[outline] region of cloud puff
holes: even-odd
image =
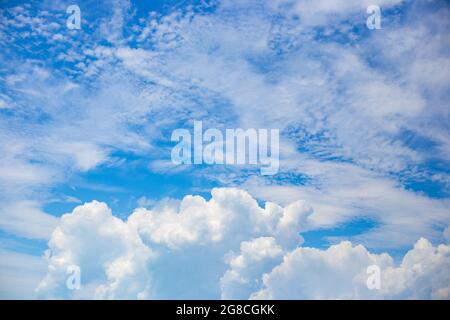
[[[150,275],[147,266],[152,254],[151,249],[144,245],[135,230],[131,228],[123,221],[111,215],[111,210],[103,203],[94,201],[73,209],[72,213],[63,215],[58,226],[54,231],[48,244],[49,248],[47,252],[48,273],[38,287],[38,292],[45,297],[68,298],[66,297],[85,298],[145,298],[149,297]],[[80,267],[83,286],[81,292],[72,292],[66,287],[67,269],[73,265]]]
[[[176,298],[271,299],[322,298],[327,299],[352,298],[449,298],[450,245],[441,245],[434,247],[427,239],[420,239],[404,257],[400,265],[396,266],[392,257],[386,253],[372,254],[363,246],[344,241],[325,250],[298,246],[303,239],[298,235],[313,209],[303,202],[299,201],[284,207],[268,202],[262,209],[253,197],[243,190],[232,188],[218,188],[212,190],[210,200],[197,196],[187,196],[180,201],[167,199],[155,204],[151,209],[138,208],[130,215],[126,222],[113,216],[107,205],[96,201],[78,207],[71,213],[64,215],[51,237],[47,254],[48,272],[37,290],[43,297],[84,298]],[[81,289],[72,291],[66,289],[67,269],[71,264],[81,267]],[[381,271],[381,289],[369,290],[366,284],[368,278],[367,267],[377,265]]]
[[[199,196],[187,196],[180,202],[166,202],[161,206],[157,206],[156,210],[138,209],[129,217],[128,223],[136,227],[140,234],[144,238],[158,244],[164,244],[171,248],[179,247],[196,243],[205,244],[213,242],[222,242],[226,241],[238,243],[251,237],[268,235],[276,237],[283,244],[289,246],[295,245],[303,241],[298,233],[307,218],[312,212],[312,208],[301,201],[297,201],[283,208],[272,202],[267,202],[264,208],[260,207],[255,199],[244,190],[232,188],[216,188],[211,191],[212,198],[208,201]]]
[[[165,200],[156,204],[152,210],[141,208],[135,210],[125,222],[111,215],[111,210],[104,204],[95,201],[76,208],[73,212],[62,217],[49,242],[49,249],[47,255],[48,273],[37,290],[46,296],[113,298],[127,298],[170,297],[180,284],[186,284],[178,288],[187,297],[191,297],[189,291],[193,286],[202,295],[219,294],[219,281],[227,267],[223,258],[241,247],[243,254],[255,255],[261,248],[267,248],[269,257],[274,254],[269,247],[275,244],[275,238],[280,244],[274,250],[279,253],[281,245],[291,249],[303,241],[298,233],[303,222],[313,210],[300,200],[284,208],[272,203],[267,203],[262,209],[255,199],[243,190],[231,188],[213,189],[209,201],[199,196],[187,196],[181,201]],[[67,269],[71,264],[81,267],[83,285],[80,291],[70,292],[66,287]],[[210,289],[210,284],[203,292],[198,283],[206,283],[213,280],[216,284]],[[271,236],[250,242],[250,240],[259,236]],[[151,274],[155,275],[155,283],[151,284]],[[171,292],[164,293],[165,288],[170,288]],[[185,282],[193,278],[194,283]],[[185,275],[186,279],[179,279]]]
[[[228,257],[228,263],[230,267],[220,280],[221,290],[221,299],[247,299],[253,291],[260,286],[260,279],[263,273],[280,263],[283,256],[283,248],[277,244],[274,238],[270,237],[261,237],[248,241],[242,242],[239,254],[233,254]]]
[[[446,245],[433,246],[428,240],[422,238],[415,243],[413,249],[407,252],[399,266],[395,267],[392,258],[387,254],[372,254],[360,245],[354,246],[347,240],[326,250],[310,248],[297,248],[285,256],[283,262],[269,273],[263,276],[264,287],[250,297],[257,299],[388,299],[450,299],[450,246]],[[367,268],[373,265],[380,267],[380,289],[369,290],[367,286]]]

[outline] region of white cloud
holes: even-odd
[[[245,255],[251,255],[257,262],[267,256],[277,255],[281,247],[292,248],[301,243],[302,239],[298,233],[306,216],[312,213],[311,208],[299,201],[283,208],[273,203],[266,203],[265,209],[260,207],[254,198],[241,189],[212,189],[212,198],[208,201],[198,196],[187,196],[181,201],[167,199],[156,203],[151,210],[140,208],[131,214],[126,222],[112,216],[109,208],[104,204],[95,201],[75,208],[73,212],[62,216],[59,224],[51,236],[47,258],[49,268],[47,275],[39,287],[39,292],[45,297],[59,296],[64,297],[126,298],[163,297],[173,297],[174,292],[180,289],[180,296],[193,297],[193,290],[199,298],[219,292],[219,281],[226,269],[226,265],[223,260],[225,256],[240,248]],[[82,278],[82,290],[71,292],[65,287],[66,270],[69,265],[77,265],[81,268]],[[271,236],[247,243],[240,243],[259,236]],[[272,250],[275,239],[281,243]],[[216,281],[214,286],[207,285],[207,281]],[[203,282],[200,287],[196,287],[195,282]],[[258,253],[261,248],[267,251]],[[236,263],[231,262],[232,266],[237,267]],[[176,268],[183,268],[182,273]]]
[[[259,299],[449,299],[450,275],[450,245],[441,245],[435,247],[427,240],[422,238],[415,244],[414,248],[407,253],[398,267],[394,265],[392,258],[386,254],[371,254],[362,245],[354,246],[349,242],[342,242],[325,250],[310,248],[298,248],[285,255],[284,261],[270,272],[263,276],[264,285],[262,289],[252,294],[252,298]],[[372,265],[377,265],[381,271],[381,286],[379,290],[369,290],[366,284],[368,277],[367,268]]]
[[[450,242],[450,226],[448,226],[444,231],[443,235],[445,239],[449,242]]]
[[[341,0],[275,0],[270,4],[273,8],[287,15],[297,15],[300,17],[302,24],[309,26],[325,25],[345,19],[351,14],[361,12],[360,16],[365,17],[366,9],[369,5],[373,5],[374,1],[368,0],[351,1]],[[386,9],[402,3],[402,0],[379,0],[375,3],[383,9]]]
[[[150,298],[150,277],[147,265],[152,254],[151,250],[143,244],[136,231],[121,220],[112,216],[110,209],[104,204],[95,201],[78,207],[70,214],[63,215],[48,244],[49,248],[46,255],[48,266],[48,273],[38,287],[38,292],[42,297],[115,299],[126,298]],[[72,265],[80,266],[82,289],[71,291],[66,286],[67,268]]]
[[[103,162],[107,159],[107,152],[95,144],[91,143],[81,142],[55,142],[51,150],[57,155],[68,156],[73,160],[75,168],[81,171],[87,171],[94,168],[99,164]]]
[[[372,254],[363,246],[344,241],[325,250],[297,246],[302,238],[296,234],[302,231],[303,220],[313,212],[304,202],[296,202],[284,208],[269,202],[264,208],[259,207],[255,199],[243,190],[231,189],[214,189],[210,201],[198,196],[187,196],[181,201],[167,199],[156,204],[151,210],[139,208],[125,222],[113,216],[107,205],[95,201],[76,208],[72,213],[64,215],[51,237],[47,254],[48,272],[38,288],[39,295],[45,297],[84,298],[222,298],[226,299],[267,298],[293,299],[298,298],[322,298],[327,299],[350,298],[448,298],[450,282],[450,245],[440,245],[435,247],[426,239],[419,239],[412,250],[407,252],[398,267],[388,253]],[[71,292],[65,286],[67,277],[66,270],[69,265],[78,265],[81,269],[81,290]],[[375,264],[381,268],[381,290],[371,290],[366,287],[367,267]],[[290,226],[296,226],[294,232]]]
[[[401,247],[406,248],[420,237],[424,236],[434,241],[441,241],[441,236],[436,230],[434,226],[439,225],[448,225],[450,221],[448,199],[435,199],[402,187],[395,181],[350,163],[338,163],[330,161],[318,161],[295,152],[290,158],[293,163],[287,162],[288,170],[311,177],[313,181],[300,185],[288,183],[281,185],[270,183],[259,177],[253,177],[245,181],[241,186],[260,199],[279,203],[285,205],[297,199],[303,199],[314,209],[304,225],[305,230],[312,230],[320,228],[328,228],[348,222],[358,217],[370,218],[377,226],[354,239],[370,248],[381,248],[388,249]]]
[[[213,242],[239,242],[254,236],[263,236],[268,235],[276,237],[283,245],[294,246],[301,242],[301,238],[298,233],[307,217],[312,213],[312,209],[302,202],[298,201],[284,208],[272,203],[266,203],[264,208],[259,207],[258,202],[243,190],[231,188],[217,189],[211,191],[212,198],[208,201],[199,196],[186,196],[180,203],[168,203],[164,206],[159,206],[155,211],[142,208],[136,210],[128,219],[128,223],[138,229],[140,235],[154,243],[167,245],[172,248],[182,247],[191,244],[203,244]]]
[[[0,249],[0,299],[31,299],[36,298],[35,289],[46,272],[46,264],[42,257],[25,254],[3,249]]]
[[[281,262],[283,255],[283,248],[277,244],[275,239],[271,237],[261,237],[248,241],[241,242],[239,254],[229,254],[226,258],[230,267],[220,279],[221,295],[221,299],[247,299],[253,291],[261,285],[260,281],[262,274],[268,271]]]
[[[392,259],[387,255],[371,255],[362,245],[354,246],[349,242],[342,242],[323,251],[319,249],[309,248],[298,248],[286,254],[281,264],[263,276],[263,289],[252,294],[252,298],[271,299],[339,299],[362,298],[356,290],[360,289],[361,284],[355,283],[354,279],[366,272],[367,267],[374,264],[384,267],[392,264]]]
[[[58,223],[58,218],[42,211],[37,202],[33,201],[20,201],[14,202],[4,203],[0,209],[0,228],[9,232],[26,238],[37,239],[49,239],[52,232]]]

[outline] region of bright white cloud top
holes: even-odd
[[[423,238],[417,241],[412,250],[408,251],[398,266],[388,254],[372,254],[363,246],[344,241],[325,250],[297,247],[302,241],[295,229],[301,232],[303,223],[311,213],[311,209],[298,201],[284,208],[272,203],[266,203],[264,208],[259,207],[255,199],[243,190],[226,188],[212,190],[212,198],[208,201],[201,197],[186,196],[180,203],[162,203],[152,210],[142,208],[136,209],[125,222],[111,215],[111,211],[104,203],[94,202],[77,207],[73,212],[62,216],[59,225],[52,234],[46,255],[49,271],[37,290],[46,297],[119,299],[189,297],[191,291],[197,291],[196,297],[204,298],[217,291],[223,299],[289,299],[422,298],[450,298],[450,275],[447,271],[450,267],[450,246],[445,244],[435,247],[427,240]],[[66,287],[66,269],[73,264],[81,268],[84,285],[81,290],[73,291]],[[367,268],[372,265],[380,266],[382,276],[380,290],[369,290],[367,286]],[[177,293],[172,295],[162,292],[166,288],[177,288]]]

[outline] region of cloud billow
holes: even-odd
[[[111,299],[212,298],[235,299],[306,299],[313,298],[328,299],[429,298],[449,298],[449,288],[450,246],[443,244],[435,247],[426,239],[420,239],[397,266],[390,254],[372,254],[363,246],[344,241],[325,250],[303,247],[300,234],[314,210],[301,200],[284,207],[268,202],[263,208],[245,191],[233,188],[212,189],[209,201],[199,196],[186,196],[180,201],[162,201],[150,209],[138,208],[124,221],[113,216],[107,205],[96,201],[82,205],[62,217],[49,242],[46,257],[49,271],[38,287],[39,296],[50,297]],[[81,271],[81,290],[69,290],[66,286],[66,268],[71,265],[78,265]],[[366,267],[376,264],[381,270],[381,290],[368,290]]]

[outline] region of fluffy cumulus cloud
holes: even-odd
[[[80,276],[84,284],[74,297],[85,298],[102,298],[106,299],[135,297],[136,298],[148,298],[151,278],[147,266],[152,254],[151,249],[143,244],[138,234],[123,221],[111,215],[111,210],[103,203],[94,201],[75,208],[71,214],[62,215],[58,226],[54,231],[48,244],[49,248],[46,253],[46,257],[48,264],[48,273],[39,285],[38,292],[45,297],[70,297],[70,291],[67,285],[67,273],[75,266],[80,268]]]
[[[227,260],[229,268],[220,280],[221,288],[221,298],[226,299],[247,299],[253,291],[260,286],[260,279],[266,270],[269,270],[276,265],[280,263],[283,256],[283,248],[277,244],[275,239],[271,237],[261,237],[248,241],[242,242],[239,253],[230,255]]]
[[[363,246],[344,241],[325,250],[301,247],[302,239],[299,234],[314,210],[303,202],[296,202],[283,208],[273,203],[266,203],[262,208],[253,197],[243,190],[232,188],[212,189],[210,200],[197,196],[187,196],[180,201],[166,200],[157,203],[150,209],[138,208],[124,221],[113,216],[106,204],[94,201],[78,207],[62,217],[49,242],[47,255],[48,273],[38,287],[39,295],[49,297],[94,298],[167,298],[280,299],[313,298],[333,299],[344,298],[450,298],[450,246],[442,244],[436,247],[422,237],[404,257],[398,266],[388,253],[372,254]],[[66,287],[68,266],[79,265],[81,272],[81,289],[71,291]],[[368,267],[374,265],[380,270],[380,288],[375,290],[368,289]]]
[[[241,248],[245,252],[251,253],[265,244],[257,241],[255,249],[249,251],[249,245],[240,242],[260,236],[270,236],[272,241],[276,240],[286,248],[294,247],[302,242],[299,231],[312,209],[300,201],[283,208],[273,203],[266,203],[264,208],[260,207],[255,199],[243,190],[229,188],[227,189],[212,189],[210,201],[198,196],[187,196],[181,201],[169,200],[158,202],[152,210],[140,208],[130,215],[126,222],[111,215],[111,211],[104,203],[94,202],[77,207],[72,213],[64,215],[51,237],[47,254],[48,274],[37,289],[45,296],[60,296],[62,293],[72,297],[119,298],[128,297],[132,298],[165,297],[164,288],[173,289],[179,283],[184,283],[180,276],[205,282],[205,291],[195,288],[204,294],[218,293],[218,281],[226,269],[224,259],[226,255],[232,255],[231,251]],[[82,290],[73,292],[66,288],[67,268],[73,265],[80,267],[84,285]],[[209,290],[206,282],[213,279],[217,282],[217,286]],[[222,267],[212,268],[209,259],[216,260]],[[182,285],[179,290],[189,290],[188,286]],[[179,266],[183,268],[180,274]]]
[[[283,262],[268,273],[263,275],[263,288],[252,294],[251,298],[260,299],[379,299],[385,298],[398,299],[449,299],[450,269],[450,246],[446,245],[433,246],[428,240],[422,238],[415,243],[413,249],[407,252],[399,266],[395,266],[392,258],[387,254],[371,254],[361,245],[353,246],[348,240],[324,250],[309,248],[298,248],[285,255]],[[367,282],[371,280],[371,266],[379,267],[380,283],[379,289],[375,288],[369,289]]]
[[[136,227],[142,236],[152,242],[166,245],[172,248],[197,243],[201,244],[227,242],[239,243],[244,240],[254,237],[268,235],[276,237],[283,245],[290,246],[295,245],[301,242],[299,231],[306,222],[308,216],[312,213],[312,209],[304,203],[300,201],[295,202],[283,208],[274,203],[267,202],[264,208],[260,207],[255,199],[246,192],[240,189],[230,188],[218,188],[211,191],[212,198],[208,201],[199,196],[187,196],[179,203],[167,203],[162,206],[158,206],[156,210],[138,209],[128,218],[128,223]]]

